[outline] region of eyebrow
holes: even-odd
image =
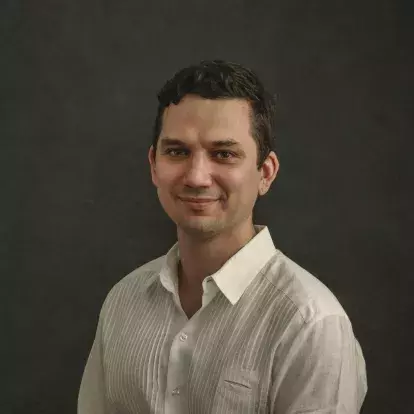
[[[215,147],[231,147],[240,146],[240,143],[232,139],[227,139],[225,140],[216,140],[211,142],[212,146]],[[187,144],[183,141],[179,139],[175,139],[167,137],[163,137],[160,142],[160,146],[165,147],[171,145],[175,145],[186,146]]]

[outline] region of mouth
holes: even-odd
[[[209,206],[218,201],[217,199],[207,198],[183,198],[179,197],[179,200],[188,206],[192,208],[197,210],[201,210]]]

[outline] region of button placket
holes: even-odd
[[[195,329],[194,320],[188,321],[180,326],[177,324],[177,328],[176,335],[172,343],[169,356],[167,379],[166,408],[165,414],[188,414],[186,407],[186,395],[190,362],[192,357],[192,336]]]

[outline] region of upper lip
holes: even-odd
[[[184,201],[197,202],[209,202],[217,200],[214,198],[210,198],[192,197],[179,197],[180,199]]]

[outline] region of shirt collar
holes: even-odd
[[[233,305],[237,302],[252,281],[276,251],[274,244],[267,226],[261,225],[255,225],[256,235],[224,264],[217,272],[207,277],[207,279],[212,278],[221,291]],[[179,258],[178,241],[168,252],[165,256],[163,265],[160,274],[160,278],[161,282],[166,289],[174,293],[178,291],[178,286],[177,265]]]

